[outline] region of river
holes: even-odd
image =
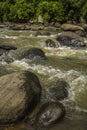
[[[68,98],[62,101],[66,109],[66,114],[63,120],[56,124],[50,127],[46,128],[40,128],[36,130],[87,130],[87,82],[87,47],[80,49],[75,49],[68,47],[61,47],[55,48],[45,47],[45,40],[49,38],[55,40],[56,34],[59,32],[53,31],[51,36],[40,36],[36,37],[32,34],[36,33],[33,31],[17,31],[9,30],[5,28],[3,30],[1,27],[0,32],[0,44],[7,44],[15,46],[21,49],[31,47],[37,47],[42,49],[45,53],[48,59],[44,61],[36,62],[29,62],[29,61],[25,59],[19,60],[13,60],[15,61],[9,64],[4,61],[5,60],[0,61],[0,76],[9,73],[13,71],[24,70],[28,70],[34,72],[39,78],[42,87],[47,88],[52,84],[54,84],[57,80],[58,79],[62,79],[68,82],[70,86],[69,91],[68,89],[69,94]],[[31,130],[33,129],[29,128],[28,124],[23,123],[23,124],[18,125],[10,127],[5,127],[0,129],[0,130],[4,129],[5,130]]]

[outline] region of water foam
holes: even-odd
[[[82,49],[84,50],[80,49],[79,50],[77,49],[73,49],[69,47],[61,47],[55,48],[45,47],[46,50],[48,50],[48,52],[46,52],[46,55],[49,56],[64,56],[62,57],[67,56],[71,56],[76,57],[76,56],[81,59],[82,58],[87,58],[87,49]]]

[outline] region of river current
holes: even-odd
[[[58,33],[59,32],[53,31],[51,36],[41,36],[35,37],[34,35],[35,31],[16,31],[5,29],[0,29],[0,44],[11,45],[16,46],[16,47],[21,49],[31,47],[37,47],[42,49],[45,53],[48,59],[44,61],[30,62],[31,61],[25,59],[19,60],[13,60],[15,61],[9,64],[3,60],[1,61],[0,62],[0,76],[14,71],[23,70],[28,70],[34,72],[39,78],[42,87],[47,88],[56,82],[58,79],[62,79],[68,82],[70,86],[69,91],[68,89],[69,94],[68,98],[62,101],[62,102],[65,106],[66,110],[66,115],[63,121],[61,121],[57,124],[48,128],[41,128],[37,130],[87,130],[87,47],[83,48],[76,49],[68,47],[62,47],[54,48],[46,47],[45,44],[45,40],[47,39],[51,39],[55,41],[56,42],[55,38]],[[12,127],[4,127],[4,130],[33,130],[27,125],[23,124]],[[87,40],[85,37],[85,41],[87,42]]]

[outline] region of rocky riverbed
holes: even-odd
[[[83,27],[83,24],[79,25],[66,24],[59,26],[33,25],[15,25],[17,24],[8,26],[6,25],[0,28],[0,105],[0,122],[1,126],[0,129],[7,130],[19,130],[23,129],[28,130],[53,130],[51,129],[57,130],[58,128],[64,130],[70,129],[71,130],[87,129],[86,123],[87,115],[87,106],[86,102],[87,98],[86,94],[87,88],[87,37],[87,29],[85,24]]]

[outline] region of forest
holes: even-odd
[[[0,21],[3,22],[8,22],[25,23],[31,21],[37,21],[37,19],[40,15],[42,17],[44,22],[53,22],[51,21],[57,22],[64,23],[62,22],[73,21],[80,22],[81,19],[85,19],[83,20],[87,21],[87,1],[85,0],[0,0]]]

